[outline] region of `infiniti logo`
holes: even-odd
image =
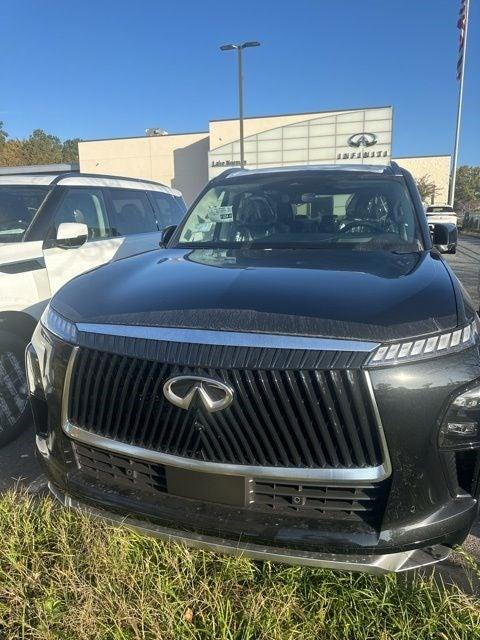
[[[374,146],[377,142],[377,138],[376,134],[363,132],[364,133],[359,133],[351,135],[348,139],[348,145],[352,147],[361,147],[359,146],[367,147]]]
[[[222,410],[228,407],[233,400],[233,390],[227,385],[220,381],[208,378],[193,376],[179,376],[168,379],[163,388],[164,396],[173,404],[187,411],[196,399],[202,404],[204,409],[211,413]]]

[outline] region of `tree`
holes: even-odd
[[[73,139],[68,139],[63,142],[62,149],[62,161],[65,163],[78,163],[79,159],[78,144],[81,141],[78,137]]]
[[[429,175],[424,175],[417,180],[417,185],[421,198],[423,202],[428,202],[433,203],[440,190],[433,181]]]
[[[460,166],[457,171],[455,195],[455,210],[462,213],[480,210],[480,166]]]
[[[59,163],[62,161],[62,143],[58,137],[47,133],[40,129],[35,129],[27,139],[23,141],[23,153],[25,164],[30,165],[42,164]]]
[[[0,166],[19,166],[25,164],[23,153],[23,142],[18,139],[10,138],[4,142],[6,143],[0,145]]]
[[[4,125],[3,121],[0,121],[0,150],[6,142],[8,137],[9,137],[7,132],[4,130],[3,125]]]
[[[4,130],[2,121],[0,121],[0,166],[11,166],[44,164],[61,163],[78,163],[78,144],[80,138],[68,139],[63,142],[56,136],[47,133],[41,129],[35,129],[27,139],[10,138],[7,132]]]

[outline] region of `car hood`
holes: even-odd
[[[152,252],[112,263],[78,277],[66,285],[52,300],[52,305],[59,313],[76,322],[150,326],[301,335],[381,341],[396,340],[454,328],[457,324],[455,293],[450,275],[443,261],[433,252],[398,254],[382,251],[334,250],[180,250],[172,249]]]

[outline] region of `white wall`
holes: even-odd
[[[79,152],[80,170],[87,173],[106,174],[147,179],[156,181],[181,190],[186,201],[189,205],[208,179],[208,133],[194,133],[192,134],[182,134],[79,142]]]

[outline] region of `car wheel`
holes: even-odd
[[[456,254],[457,249],[456,245],[451,247],[450,247],[448,251],[449,254]]]
[[[5,445],[22,433],[31,422],[31,416],[24,360],[24,355],[26,346],[25,341],[14,334],[8,332],[0,331],[0,446]]]

